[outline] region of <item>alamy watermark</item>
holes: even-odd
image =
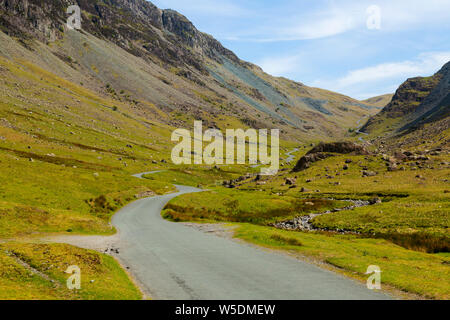
[[[236,164],[245,164],[248,158],[248,164],[253,165],[262,164],[270,167],[261,169],[261,175],[274,175],[278,173],[280,160],[279,153],[279,129],[271,129],[270,134],[271,138],[269,147],[268,134],[268,129],[248,129],[244,131],[243,129],[226,129],[225,137],[219,129],[209,129],[203,132],[203,121],[195,121],[193,136],[189,130],[183,129],[177,129],[172,134],[172,142],[179,142],[172,150],[171,158],[173,163],[177,165],[185,164],[187,165],[194,164],[198,165],[205,164],[209,165]],[[247,144],[249,152],[247,157]],[[205,146],[205,142],[210,144]]]
[[[70,15],[67,20],[66,24],[68,29],[71,30],[75,30],[73,29],[80,30],[81,28],[81,10],[79,6],[77,5],[72,5],[68,7],[66,12]]]
[[[80,290],[81,288],[81,271],[79,267],[75,265],[71,266],[69,266],[65,272],[71,275],[67,280],[66,284],[68,289],[71,290],[75,290],[73,289]]]
[[[367,8],[366,12],[368,16],[368,18],[366,22],[366,25],[369,30],[380,30],[381,28],[381,23],[382,17],[381,8],[377,5],[372,5]]]
[[[381,290],[381,271],[380,267],[375,265],[370,265],[365,273],[370,276],[367,281],[367,288],[370,290]]]

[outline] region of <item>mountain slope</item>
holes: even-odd
[[[386,95],[382,95],[363,100],[363,102],[377,107],[384,108],[392,99],[394,95],[392,94],[384,94]]]
[[[448,117],[450,109],[450,61],[438,72],[434,76],[412,78],[403,83],[396,92],[390,103],[378,114],[374,116],[362,127],[361,131],[363,132],[381,135],[405,133],[413,131],[428,123],[439,121]]]
[[[259,67],[243,61],[212,37],[197,30],[189,20],[175,11],[159,9],[145,0],[77,1],[82,10],[82,31],[67,30],[65,9],[73,2],[61,0],[12,0],[0,2],[0,27],[3,32],[1,54],[19,64],[25,60],[68,80],[115,100],[130,104],[133,114],[173,126],[192,127],[192,119],[202,119],[211,127],[225,128],[230,126],[275,127],[282,129],[285,138],[309,140],[342,136],[359,119],[377,111],[373,106],[335,93],[309,87],[286,79],[273,77],[263,72]]]

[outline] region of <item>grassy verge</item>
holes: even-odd
[[[141,293],[130,280],[125,272],[112,257],[92,251],[61,244],[40,244],[8,243],[0,245],[0,295],[0,299],[54,300],[137,300],[142,298]],[[74,265],[78,266],[81,271],[81,290],[67,290],[66,281],[70,275],[65,273],[68,267]]]
[[[365,273],[369,265],[378,265],[382,271],[382,283],[390,285],[407,292],[418,294],[431,299],[450,299],[450,293],[448,282],[444,280],[450,278],[450,257],[445,254],[430,254],[408,250],[382,239],[368,239],[347,235],[332,235],[312,233],[289,232],[272,228],[247,224],[240,224],[236,231],[235,237],[265,247],[299,253],[330,264],[341,269],[347,274],[362,280],[368,279]]]

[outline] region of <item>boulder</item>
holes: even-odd
[[[371,205],[380,204],[382,203],[382,199],[378,197],[377,197],[370,199],[369,202]]]
[[[334,154],[346,154],[363,155],[367,155],[371,154],[362,146],[351,142],[336,142],[334,143],[321,143],[312,149],[303,157],[299,160],[293,170],[295,172],[303,171],[309,168],[312,163],[334,156]]]
[[[294,178],[286,178],[285,183],[287,185],[295,185],[296,183],[296,179]]]
[[[363,176],[363,177],[367,177],[376,176],[377,174],[376,172],[367,170],[365,170],[362,172]]]
[[[366,150],[364,146],[356,144],[352,142],[335,142],[333,143],[321,143],[308,152],[307,154],[320,153],[328,152],[332,153],[345,154],[350,154],[352,153],[356,155],[368,155],[371,153]]]
[[[305,170],[309,168],[311,164],[321,160],[323,160],[333,156],[332,154],[320,153],[313,153],[315,154],[310,154],[306,155],[299,160],[293,170],[295,172],[297,172]]]

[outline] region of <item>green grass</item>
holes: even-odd
[[[319,211],[326,211],[333,208],[346,206],[345,202],[325,200],[323,199],[301,199],[297,197],[282,197],[257,191],[249,191],[219,188],[215,188],[214,190],[202,193],[186,194],[171,200],[166,206],[163,212],[164,217],[173,221],[217,221],[240,222],[248,222],[258,224],[267,224],[276,222],[282,220],[287,220],[293,217]]]
[[[245,166],[222,166],[219,168],[215,168],[212,166],[201,166],[197,167],[179,166],[178,167],[163,171],[143,176],[150,181],[163,181],[167,183],[178,185],[185,185],[197,187],[198,186],[209,187],[213,187],[225,180],[235,179],[241,175],[245,174],[246,170]]]
[[[146,193],[164,194],[176,190],[171,184],[163,181],[138,179],[130,175],[171,166],[161,164],[161,159],[168,159],[170,142],[170,127],[150,122],[132,114],[129,105],[101,97],[82,87],[73,84],[26,62],[21,65],[0,58],[0,65],[3,69],[0,90],[0,224],[0,240],[38,238],[49,233],[68,234],[112,234],[116,231],[110,226],[110,219],[117,210]],[[45,245],[5,242],[0,248],[0,299],[140,299],[141,295],[114,259],[108,256],[85,250],[59,244]],[[82,290],[78,292],[65,290],[66,266],[78,264],[82,270]],[[37,275],[31,275],[28,269],[6,254],[5,250],[13,252],[22,259],[54,280],[60,287]],[[53,269],[47,271],[47,264],[54,265]]]
[[[113,111],[113,104],[118,104],[123,111],[130,110],[127,105],[101,97],[88,90],[66,81],[31,64],[24,62],[22,67],[0,58],[0,64],[9,71],[3,74],[2,86],[7,92],[1,90],[0,113],[0,204],[0,239],[46,232],[68,232],[87,234],[105,234],[115,232],[109,225],[109,221],[114,212],[148,190],[160,194],[176,190],[171,184],[160,181],[133,178],[130,174],[161,168],[160,160],[167,157],[170,132],[169,128],[161,125],[153,127],[151,131],[143,125],[141,120]],[[153,159],[159,164],[152,164]]]
[[[126,102],[104,97],[60,78],[27,62],[16,63],[0,58],[1,78],[0,97],[0,239],[36,237],[49,233],[110,234],[115,232],[109,224],[111,216],[120,208],[148,191],[160,194],[174,191],[172,184],[201,186],[211,191],[198,194],[185,195],[170,202],[163,214],[173,221],[208,221],[251,222],[240,227],[237,236],[260,245],[296,251],[321,259],[360,277],[369,263],[381,265],[386,282],[404,290],[435,298],[448,298],[448,284],[440,279],[448,279],[448,255],[441,253],[433,255],[400,248],[395,242],[407,247],[424,240],[425,236],[398,239],[398,235],[424,234],[433,237],[430,242],[448,235],[449,207],[448,189],[449,169],[440,165],[440,161],[448,161],[448,156],[433,157],[432,164],[436,169],[411,170],[388,172],[381,157],[337,156],[323,161],[300,173],[280,172],[278,176],[264,178],[264,184],[249,181],[238,189],[227,189],[217,186],[224,180],[234,179],[248,172],[257,173],[259,169],[250,169],[243,166],[222,166],[218,169],[208,166],[193,169],[185,166],[175,167],[169,163],[171,146],[170,135],[173,128],[142,116],[145,112]],[[22,243],[6,243],[0,247],[0,298],[35,299],[139,299],[140,295],[125,273],[111,257],[64,245],[42,245]],[[375,196],[383,197],[383,204],[319,217],[313,222],[325,228],[341,228],[389,238],[391,242],[381,239],[367,239],[349,236],[295,233],[257,226],[346,205],[342,202],[323,199],[368,199]],[[65,283],[64,267],[78,263],[82,270],[83,288],[79,293],[56,287],[38,275],[30,275],[29,270],[7,254],[7,250],[61,284]],[[241,127],[242,123],[234,117],[220,116],[216,123],[221,127]],[[165,170],[142,179],[133,178],[131,173]],[[376,177],[361,178],[362,166],[379,173]],[[297,188],[290,188],[283,183],[287,177],[297,177]],[[296,145],[282,140],[282,154]],[[145,107],[167,117],[153,105],[143,102]],[[352,159],[349,170],[341,169],[347,157]],[[300,187],[308,188],[310,192],[300,193]],[[307,151],[303,147],[298,156]],[[426,178],[415,178],[419,174]]]
[[[236,237],[266,247],[296,252],[335,266],[348,275],[362,280],[366,279],[365,273],[368,265],[379,265],[383,271],[382,282],[395,288],[433,299],[448,299],[450,295],[449,281],[441,281],[449,278],[449,258],[448,247],[450,200],[447,194],[450,169],[443,162],[448,161],[448,155],[433,156],[424,169],[411,170],[408,163],[404,164],[405,171],[388,171],[385,161],[378,155],[365,157],[348,155],[335,157],[316,163],[307,170],[298,173],[282,172],[277,176],[265,178],[265,184],[259,184],[250,179],[242,186],[236,189],[215,188],[208,192],[184,195],[172,200],[163,211],[163,216],[173,221],[213,221],[241,223],[236,231]],[[312,221],[315,226],[332,230],[341,229],[361,233],[360,236],[329,233],[309,233],[284,231],[265,226],[269,223],[315,212],[327,211],[323,206],[315,206],[308,209],[300,205],[308,202],[320,204],[321,199],[357,199],[368,200],[375,197],[383,199],[381,204],[319,216]],[[373,177],[362,178],[363,167],[378,173]],[[297,188],[292,188],[284,183],[287,177],[297,179]],[[347,159],[352,159],[348,170],[342,170]],[[308,188],[307,192],[300,192],[301,187]],[[336,201],[327,204],[337,205]]]
[[[236,230],[235,237],[259,245],[274,249],[285,250],[301,254],[332,265],[340,269],[346,274],[364,281],[367,277],[365,273],[369,265],[378,265],[382,271],[382,284],[386,284],[407,292],[418,294],[431,299],[450,299],[450,289],[448,283],[445,279],[449,279],[450,275],[449,265],[450,259],[448,255],[430,254],[408,250],[382,239],[368,239],[347,235],[333,235],[284,231],[251,224],[240,224]]]
[[[0,293],[0,299],[39,300],[140,300],[143,296],[130,280],[125,272],[112,257],[92,251],[78,248],[63,244],[8,243],[0,245]],[[65,273],[68,267],[74,265],[78,266],[81,271],[81,290],[69,290],[65,284],[70,275]],[[31,267],[40,272],[40,274],[33,272]]]
[[[314,225],[323,228],[337,228],[351,230],[366,233],[386,233],[390,232],[411,233],[419,231],[440,236],[449,234],[449,226],[448,213],[450,210],[450,202],[446,201],[420,201],[416,198],[408,199],[408,198],[389,202],[369,207],[359,208],[353,211],[341,212],[329,215],[318,217],[314,220]]]
[[[110,223],[110,219],[117,210],[144,194],[163,194],[176,191],[174,184],[214,186],[217,181],[233,179],[247,172],[244,166],[223,166],[218,170],[208,166],[192,169],[170,165],[170,153],[173,146],[170,137],[174,128],[159,121],[168,115],[149,102],[143,102],[138,106],[125,101],[103,96],[59,77],[27,61],[11,61],[0,57],[0,181],[0,240],[38,238],[49,233],[68,234],[96,234],[109,235],[115,232]],[[120,292],[104,286],[99,292],[89,291],[74,296],[55,289],[37,276],[27,282],[28,292],[20,292],[21,276],[27,272],[22,270],[2,287],[3,297],[21,299],[34,298],[74,298],[87,299],[120,298]],[[32,250],[28,244],[19,243],[14,245],[14,250],[18,252],[26,251],[26,258],[39,265],[40,249]],[[124,282],[127,277],[111,259],[103,255],[101,264],[110,268],[110,273]],[[241,127],[239,119],[229,116],[224,116],[216,121],[222,125]],[[156,170],[167,170],[143,179],[134,178],[132,174]],[[46,256],[47,261],[56,262],[63,258],[55,254]],[[146,112],[158,112],[157,119],[152,120]],[[85,251],[79,251],[80,257],[89,258]],[[11,257],[2,256],[2,261],[11,262]],[[126,292],[122,298],[126,299],[133,296]],[[62,281],[60,275],[54,274],[58,281]],[[99,285],[104,282],[94,281]],[[282,145],[289,145],[282,141]]]

